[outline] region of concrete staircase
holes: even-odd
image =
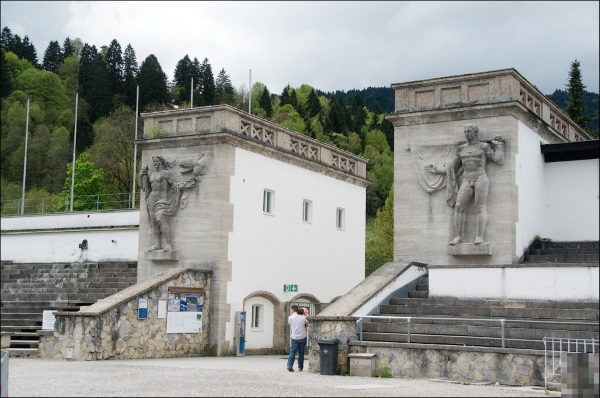
[[[392,298],[389,303],[380,306],[379,316],[389,316],[410,317],[410,338],[407,319],[381,319],[373,318],[361,324],[363,341],[452,345],[544,350],[544,337],[580,339],[599,339],[599,302],[570,302],[511,300],[471,300],[451,298],[428,298],[428,275],[416,285],[416,291],[410,291],[407,298]],[[574,263],[598,267],[598,242],[554,242],[540,238],[532,244],[523,257],[523,265],[535,265],[543,263]],[[504,340],[503,336],[502,319],[504,319]]]
[[[0,322],[2,335],[11,335],[9,350],[11,356],[29,356],[36,352],[39,341],[38,331],[42,330],[43,310],[78,311],[81,307],[90,305],[136,283],[137,279],[137,262],[78,263],[32,264],[14,264],[10,262],[1,262],[1,309]]]
[[[588,263],[592,266],[598,266],[599,260],[599,241],[557,242],[545,239],[537,239],[532,244],[524,253],[522,264],[543,263]]]

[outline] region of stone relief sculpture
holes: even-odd
[[[463,241],[466,216],[466,208],[473,196],[476,209],[476,232],[473,244],[478,245],[484,243],[484,236],[488,221],[488,216],[486,207],[489,188],[489,181],[486,171],[486,160],[488,159],[498,164],[502,164],[504,160],[504,144],[506,140],[503,136],[497,136],[489,142],[479,141],[478,136],[479,130],[476,125],[469,124],[465,126],[464,131],[467,142],[459,145],[453,158],[450,162],[439,167],[434,164],[424,166],[425,171],[435,174],[446,174],[446,203],[455,208],[453,225],[455,232],[455,236],[448,244],[455,245]],[[459,187],[459,177],[462,173],[462,182]]]
[[[153,156],[152,160],[155,171],[149,173],[149,166],[143,167],[140,173],[140,187],[145,193],[147,208],[152,234],[152,245],[148,250],[149,252],[161,249],[165,251],[173,251],[173,243],[171,225],[171,218],[179,208],[184,208],[187,204],[186,200],[191,188],[195,187],[200,180],[200,176],[205,173],[208,161],[207,153],[205,152],[196,158],[183,158],[171,163],[165,160],[164,156]],[[179,163],[181,174],[191,173],[193,177],[181,182],[177,182],[173,173],[168,169]],[[163,248],[162,237],[165,243]]]

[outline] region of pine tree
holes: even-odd
[[[202,96],[203,88],[203,83],[202,78],[203,70],[202,66],[196,56],[192,62],[192,71],[191,73],[194,79],[194,102],[197,106],[201,106],[206,105]]]
[[[110,112],[112,107],[112,95],[110,87],[110,82],[109,67],[104,58],[101,54],[97,54],[92,63],[90,70],[91,74],[88,87],[85,98],[90,106],[90,118],[93,123],[101,117],[107,116]]]
[[[15,52],[12,49],[14,45],[14,37],[11,30],[7,27],[3,27],[0,37],[0,48],[3,49],[7,52],[11,51]]]
[[[204,105],[215,105],[215,100],[216,94],[214,76],[212,72],[212,68],[207,58],[205,58],[202,64],[201,68],[202,74],[201,73],[202,96],[204,101]]]
[[[110,90],[113,96],[118,95],[123,93],[123,70],[124,68],[122,50],[120,45],[116,39],[113,39],[107,49],[106,56],[105,55],[108,71]]]
[[[5,51],[3,47],[0,51],[0,76],[1,80],[0,93],[0,97],[3,98],[7,97],[11,91],[11,82],[9,76],[8,68],[7,63],[5,57]]]
[[[62,61],[74,54],[75,54],[75,48],[72,41],[71,41],[69,37],[67,37],[64,41],[62,49],[62,54],[63,58]]]
[[[289,84],[285,86],[280,96],[280,107],[282,107],[287,104],[290,104],[291,102],[290,92],[291,88]]]
[[[194,74],[194,67],[192,62],[187,53],[176,65],[174,73],[174,80],[173,82],[176,87],[174,100],[178,105],[182,105],[182,103],[190,101],[190,94],[192,81],[191,80]],[[193,84],[196,85],[197,81]]]
[[[91,46],[85,43],[82,48],[80,57],[78,89],[80,93],[83,97],[86,97],[92,87],[90,87],[92,74],[92,65],[95,59],[98,54],[98,52],[95,46]]]
[[[139,109],[143,112],[147,105],[155,104],[164,105],[169,104],[168,80],[159,63],[158,60],[154,54],[150,54],[141,64],[138,79],[140,88],[139,101]]]
[[[269,90],[265,87],[259,99],[259,107],[265,110],[267,116],[269,119],[272,115],[273,111],[273,107],[270,96]]]
[[[569,74],[569,82],[567,85],[567,89],[569,98],[567,104],[566,111],[572,120],[585,129],[587,129],[588,118],[585,113],[584,92],[586,87],[582,82],[580,67],[580,62],[576,59],[571,65],[571,68]]]
[[[224,68],[222,68],[217,77],[215,84],[216,100],[216,104],[228,104],[233,105],[235,100],[235,91],[232,84],[229,76],[226,72]]]
[[[123,63],[123,75],[124,77],[123,90],[125,98],[125,104],[135,110],[137,91],[137,78],[139,71],[138,65],[135,52],[131,44],[128,44],[124,52]]]
[[[33,44],[29,40],[29,38],[26,34],[23,39],[22,46],[22,57],[26,59],[32,63],[35,67],[39,67],[37,53]]]
[[[64,59],[64,57],[58,41],[50,41],[50,42],[45,52],[42,64],[42,69],[56,73],[57,73],[60,65]]]
[[[307,116],[310,118],[318,115],[321,111],[321,104],[319,99],[314,89],[311,89],[307,99],[306,110]]]

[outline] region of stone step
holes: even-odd
[[[563,325],[559,324],[545,325],[548,328],[527,328],[517,327],[509,323],[504,328],[505,338],[532,340],[542,340],[544,337],[551,336],[558,338],[599,339],[600,333],[596,327],[596,331],[590,330],[580,330],[582,326],[570,325],[570,327],[577,330],[563,329]],[[453,325],[443,324],[423,324],[411,322],[410,330],[411,334],[446,335],[502,338],[502,329],[499,323],[490,323],[486,326],[478,326],[471,324],[457,324]],[[407,334],[407,322],[401,323],[395,322],[382,323],[384,322],[366,322],[362,324],[363,332],[382,333],[394,333]]]
[[[416,291],[429,291],[429,285],[427,284],[417,284],[416,287]]]
[[[93,293],[81,293],[64,291],[63,293],[46,293],[42,292],[36,293],[31,293],[28,295],[32,300],[41,301],[51,301],[55,300],[64,301],[75,300],[91,302],[95,302],[107,297],[107,294]],[[13,293],[3,292],[2,295],[3,300],[11,301],[22,300],[22,295],[19,293]]]
[[[26,301],[18,300],[14,301],[6,300],[2,300],[3,305],[2,310],[9,309],[32,309],[30,308],[41,309],[64,310],[77,309],[81,306],[85,306],[93,304],[94,302],[78,300],[36,300]]]
[[[482,318],[505,318],[510,319],[523,318],[544,320],[542,319],[581,320],[598,321],[599,317],[599,309],[565,309],[543,308],[517,308],[495,307],[485,307],[441,306],[425,306],[385,305],[380,305],[380,311],[381,315],[423,316],[425,317],[444,316],[467,318],[479,317]]]
[[[542,249],[542,248],[537,249],[533,248],[529,250],[529,255],[555,255],[578,254],[598,254],[598,248],[546,248]]]
[[[410,334],[410,343],[434,345],[451,345],[466,346],[489,347],[502,348],[502,338],[479,337],[463,336],[439,335]],[[534,340],[512,339],[505,338],[504,343],[504,348],[515,349],[519,349],[538,350],[543,352],[545,343],[541,340]],[[363,341],[391,342],[398,343],[408,343],[408,336],[404,334],[368,333],[363,333]]]
[[[29,311],[25,312],[13,312],[9,310],[3,310],[0,314],[0,318],[2,321],[10,319],[36,319],[36,317],[40,317],[41,320],[43,312],[39,311],[33,312]]]
[[[5,286],[2,290],[2,294],[7,293],[21,293],[25,294],[36,293],[61,293],[66,292],[99,293],[119,291],[127,288],[133,284],[125,282],[105,282],[103,283],[79,283],[65,286],[47,285],[23,284],[20,286]]]
[[[525,308],[548,308],[571,309],[599,309],[599,302],[563,301],[546,301],[524,300],[487,300],[467,299],[445,298],[429,298],[426,300],[422,300],[406,298],[392,298],[390,304],[394,305],[419,306],[440,306],[483,307]]]
[[[410,298],[428,298],[429,294],[429,292],[427,291],[409,291],[408,296]]]
[[[578,263],[599,262],[599,254],[557,254],[535,255],[530,255],[526,254],[524,257],[524,262],[537,263]]]
[[[85,278],[50,278],[22,279],[11,280],[12,285],[9,286],[17,287],[23,284],[51,284],[62,283],[63,285],[66,283],[89,283],[96,284],[109,282],[113,282],[128,283],[133,284],[137,283],[137,277],[89,277]],[[3,287],[8,285],[4,283]]]
[[[574,241],[570,242],[558,241],[554,241],[543,239],[541,240],[536,240],[532,243],[531,248],[538,249],[548,248],[565,249],[600,249],[600,241]]]
[[[8,318],[4,319],[4,317],[1,321],[3,326],[4,325],[8,325],[17,327],[26,326],[42,326],[42,322],[43,318],[42,317],[40,313],[38,317],[23,319]]]

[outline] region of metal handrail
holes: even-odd
[[[392,319],[407,320],[407,343],[411,343],[411,334],[410,330],[411,320],[431,320],[454,321],[494,322],[500,323],[501,331],[501,347],[506,349],[505,342],[505,323],[521,323],[525,322],[529,323],[558,324],[583,325],[598,325],[597,323],[591,322],[569,322],[553,321],[531,320],[506,319],[502,318],[469,318],[447,317],[425,317],[403,316],[389,316],[368,315],[364,316],[359,316],[359,320],[357,322],[359,329],[359,341],[363,341],[362,323],[365,318],[388,319]]]
[[[39,198],[32,198],[26,199],[24,209],[20,199],[4,200],[1,201],[2,215],[37,214],[70,212],[70,197],[62,195],[58,196]],[[85,211],[123,209],[132,209],[132,193],[128,192],[123,193],[103,194],[74,196],[73,201],[86,206]],[[139,192],[135,192],[136,199],[133,205],[134,207],[136,202],[139,206]]]

